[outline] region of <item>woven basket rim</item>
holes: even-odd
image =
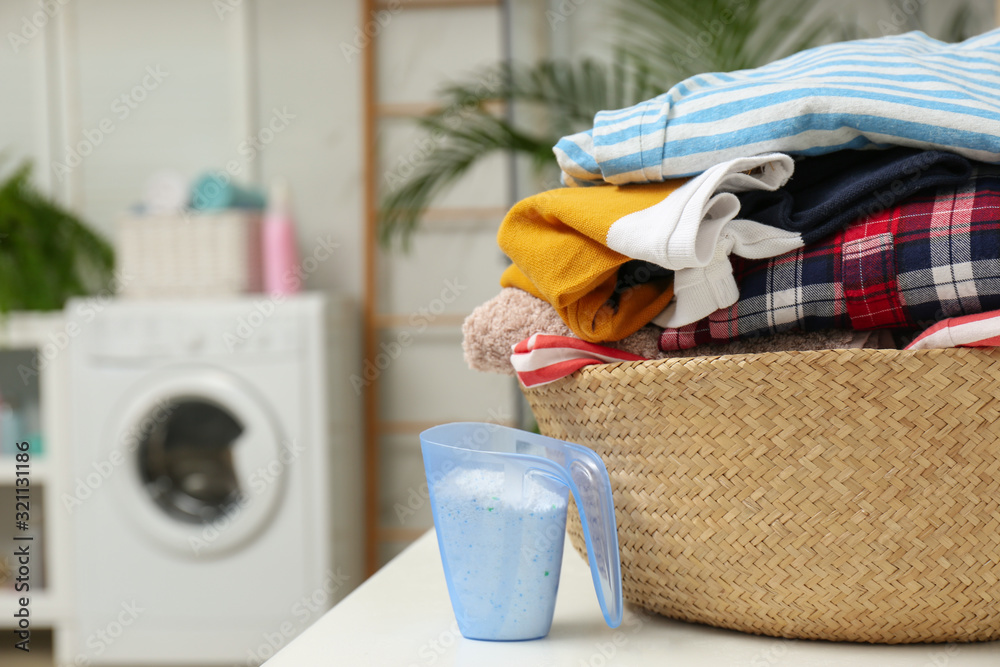
[[[979,354],[989,356],[999,354],[996,347],[954,347],[950,348],[912,350],[885,348],[850,348],[815,350],[797,350],[707,355],[601,363],[583,367],[572,374],[554,382],[560,382],[576,376],[584,377],[612,368],[631,366],[644,368],[667,367],[674,365],[709,364],[720,362],[728,364],[746,362],[765,365],[771,361],[789,357],[799,357],[806,360],[810,357],[818,359],[825,357],[849,355],[861,358],[868,357],[883,362],[885,357],[920,356],[963,356]]]

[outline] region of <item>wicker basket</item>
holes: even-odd
[[[549,385],[523,390],[544,434],[590,446],[602,456],[610,472],[617,512],[625,599],[666,616],[771,636],[887,643],[972,641],[1000,639],[1000,350],[953,349],[928,351],[860,350],[772,353],[595,365]],[[575,548],[585,555],[579,522],[572,510],[569,532]]]
[[[260,213],[226,209],[219,212],[170,215],[126,216],[119,221],[116,249],[123,277],[120,297],[135,298],[223,297],[258,291],[261,283]]]

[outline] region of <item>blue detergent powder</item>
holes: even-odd
[[[525,476],[519,501],[504,501],[504,472],[479,469],[457,469],[434,485],[435,521],[444,552],[452,602],[462,633],[466,638],[496,640],[524,640],[544,637],[550,629],[558,587],[567,512],[567,494],[564,487],[541,477]]]

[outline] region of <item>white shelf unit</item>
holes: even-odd
[[[65,640],[71,611],[70,513],[61,500],[63,493],[70,493],[68,440],[66,431],[68,347],[71,337],[62,312],[47,313],[12,313],[0,319],[0,364],[9,363],[10,356],[2,353],[14,350],[34,351],[39,364],[30,370],[37,370],[40,427],[44,443],[41,453],[30,453],[30,524],[39,528],[32,543],[31,588],[28,593],[19,593],[7,588],[0,589],[0,630],[5,634],[16,627],[14,616],[20,596],[29,597],[30,630],[52,629],[55,655],[59,655],[59,648]],[[0,459],[0,487],[14,487],[16,461],[12,454],[1,454]],[[16,529],[12,524],[0,526],[0,543],[6,545]],[[13,507],[0,508],[0,516],[6,517]],[[40,574],[44,577],[41,589],[34,583]]]

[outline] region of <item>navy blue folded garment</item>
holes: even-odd
[[[965,157],[944,151],[895,148],[888,150],[846,150],[796,161],[793,177],[782,187],[774,191],[753,191],[737,194],[741,205],[739,217],[801,234],[804,244],[813,243],[841,229],[856,219],[872,215],[893,206],[910,195],[927,188],[959,185],[967,181],[972,173],[972,163]]]

